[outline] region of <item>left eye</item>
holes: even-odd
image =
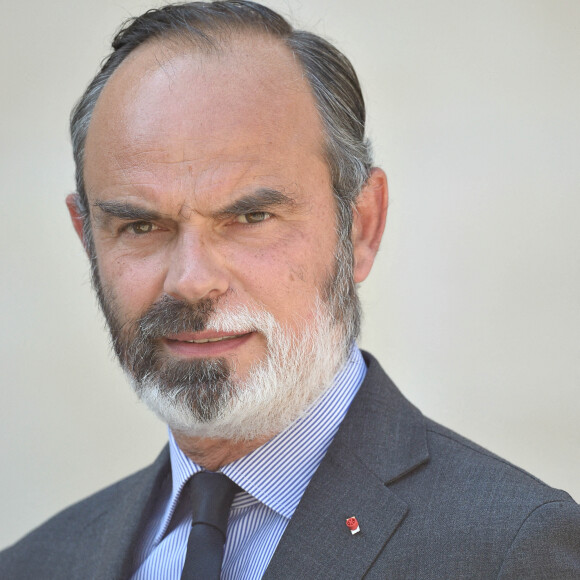
[[[151,232],[155,229],[155,225],[153,223],[145,221],[135,222],[128,225],[127,228],[134,234],[140,235],[141,234],[146,234]]]
[[[236,220],[238,223],[249,224],[253,224],[262,222],[266,220],[271,217],[271,214],[267,212],[252,212],[238,216],[237,216]]]

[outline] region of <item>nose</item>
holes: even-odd
[[[229,277],[224,261],[224,257],[200,232],[188,230],[180,233],[168,257],[167,271],[164,283],[164,292],[178,299],[190,302],[196,302],[205,298],[215,299],[227,292],[229,285]]]

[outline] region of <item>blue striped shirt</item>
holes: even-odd
[[[243,489],[234,498],[229,517],[221,578],[225,580],[254,580],[262,577],[273,555],[279,541],[313,475],[325,454],[366,374],[366,367],[358,348],[353,347],[349,360],[336,376],[333,385],[308,413],[265,444],[243,457],[222,467],[221,471]],[[169,438],[172,476],[166,482],[136,554],[134,580],[179,580],[184,562],[191,522],[190,508],[186,500],[180,501],[181,491],[192,475],[202,470],[201,466],[187,458],[179,448],[170,431]]]

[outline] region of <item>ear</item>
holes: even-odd
[[[373,167],[369,178],[359,195],[353,213],[353,221],[352,236],[354,260],[354,283],[360,283],[366,279],[371,269],[381,241],[385,226],[388,203],[388,190],[386,173],[381,169]]]
[[[66,198],[66,203],[71,219],[74,228],[84,247],[84,241],[83,228],[84,220],[79,210],[79,205],[78,203],[79,197],[78,193],[70,193]]]

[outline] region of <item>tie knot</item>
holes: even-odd
[[[240,488],[224,474],[204,471],[196,474],[192,477],[189,488],[192,510],[192,526],[199,524],[206,524],[217,528],[225,538],[229,512],[234,495]]]

